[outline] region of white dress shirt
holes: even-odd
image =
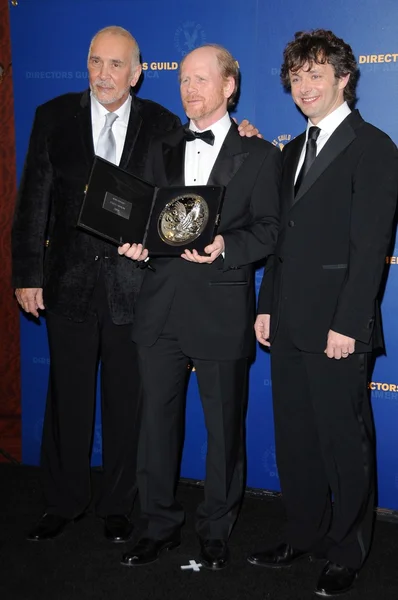
[[[196,139],[192,141],[186,142],[184,174],[185,178],[185,185],[206,185],[213,167],[223,143],[231,125],[231,120],[227,111],[224,116],[218,121],[209,127],[215,136],[214,145],[212,146],[200,139]],[[200,131],[191,120],[189,126],[194,131]]]
[[[318,155],[336,129],[351,112],[347,102],[345,102],[337,108],[330,114],[320,121],[317,125],[321,130],[316,143],[317,148],[316,155]],[[302,149],[295,177],[295,183],[303,164],[306,150],[306,145],[308,138],[308,132],[310,127],[314,126],[312,122],[308,119],[305,142]]]
[[[123,105],[118,110],[114,111],[118,116],[112,127],[112,131],[114,135],[116,143],[116,164],[119,165],[123,150],[130,115],[131,103],[131,96],[129,95]],[[105,117],[108,112],[107,108],[98,102],[95,97],[91,94],[91,109],[92,129],[94,149],[96,149],[100,133],[105,124]]]

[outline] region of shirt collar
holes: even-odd
[[[330,136],[337,128],[342,122],[351,112],[347,102],[345,102],[337,108],[318,123],[317,125],[321,130],[321,134],[325,133]],[[308,138],[308,131],[310,127],[314,126],[310,120],[308,120],[306,134],[306,138]]]
[[[204,130],[211,129],[216,139],[221,136],[225,137],[228,132],[231,125],[231,120],[228,112],[226,112],[224,116],[209,127]],[[192,131],[205,131],[203,130],[199,130],[196,126],[192,120],[190,120],[189,126]]]
[[[102,119],[109,112],[105,106],[98,102],[91,92],[91,115],[93,123]],[[118,116],[118,122],[124,122],[127,126],[129,118],[131,106],[131,96],[130,93],[126,100],[115,112]]]

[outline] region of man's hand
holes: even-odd
[[[256,136],[262,139],[263,137],[259,132],[259,130],[246,119],[244,119],[238,126],[238,130],[239,134],[243,137],[251,137]],[[233,120],[237,123],[237,120],[234,118]]]
[[[43,301],[43,288],[16,288],[15,293],[16,297],[19,304],[24,311],[33,315],[36,317],[39,317],[38,309],[44,310],[45,308]]]
[[[327,341],[327,346],[324,352],[325,352],[328,358],[334,358],[338,360],[342,358],[347,358],[350,354],[354,353],[355,347],[355,339],[336,332],[329,329]]]
[[[265,346],[270,347],[269,337],[270,333],[270,314],[259,314],[256,319],[254,327],[256,336],[258,342]]]
[[[221,253],[225,251],[225,245],[223,237],[221,235],[217,235],[214,240],[213,243],[204,248],[204,252],[210,256],[201,256],[194,248],[191,253],[187,248],[181,256],[184,259],[191,262],[201,263],[205,263],[209,264],[213,262]]]
[[[123,245],[118,247],[118,251],[119,255],[123,255],[133,260],[141,261],[145,260],[148,256],[148,251],[145,247],[144,249],[142,244],[135,244],[137,243],[130,244],[126,243]]]

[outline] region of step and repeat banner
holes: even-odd
[[[279,76],[283,48],[298,30],[320,28],[330,29],[351,44],[361,69],[357,104],[364,118],[385,131],[398,143],[398,4],[396,0],[335,0],[326,4],[315,0],[282,0],[275,2],[252,0],[203,0],[199,3],[189,0],[175,0],[169,3],[162,0],[19,0],[17,5],[10,4],[14,84],[18,179],[21,173],[36,106],[62,93],[84,90],[88,86],[86,64],[89,42],[97,30],[108,25],[121,25],[132,32],[141,47],[144,75],[139,95],[161,103],[184,119],[179,96],[178,67],[183,55],[206,42],[215,42],[226,46],[239,62],[242,76],[242,89],[236,117],[250,119],[268,139],[281,149],[305,128],[305,121],[281,86]],[[387,355],[378,359],[370,386],[377,433],[379,493],[379,507],[398,509],[398,245],[385,260],[389,275],[383,302],[383,310]],[[248,486],[271,490],[280,490],[275,455],[269,358],[265,351],[259,349],[251,371],[249,404],[247,420]],[[38,322],[21,317],[23,429],[23,461],[27,464],[38,464],[49,364],[45,319]],[[185,477],[203,479],[205,467],[206,435],[194,372],[190,381],[187,405],[186,436],[181,474]],[[98,408],[93,444],[92,464],[101,465],[101,422]],[[262,280],[260,270],[257,274],[257,288]]]

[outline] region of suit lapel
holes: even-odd
[[[120,161],[120,168],[127,169],[135,144],[138,135],[142,125],[142,118],[137,109],[135,97],[136,96],[132,95],[132,99],[129,120],[122,155]]]
[[[248,155],[248,152],[243,152],[242,141],[234,122],[231,127],[224,141],[209,177],[206,185],[216,185],[227,186],[229,182],[241,166]],[[186,142],[184,136],[184,127],[181,127],[171,142],[164,142],[162,150],[164,165],[169,185],[185,185],[184,171],[185,169],[185,152]]]
[[[91,112],[90,95],[87,89],[82,96],[80,104],[80,110],[76,116],[79,124],[79,130],[82,143],[87,164],[91,166],[94,158],[94,150],[92,128]]]
[[[234,123],[232,123],[229,131],[226,137],[215,162],[207,183],[207,185],[216,185],[227,186],[231,179],[242,165],[249,153],[243,151],[242,140]]]
[[[169,186],[181,186],[185,185],[184,169],[185,157],[185,149],[186,143],[182,126],[176,133],[175,137],[173,138],[172,142],[164,142],[162,150],[165,171]]]
[[[336,157],[344,151],[352,142],[356,136],[351,122],[357,118],[358,113],[351,113],[337,128],[326,143],[312,165],[303,181],[298,193],[294,200],[294,205],[298,202],[322,174],[329,165],[334,161]]]
[[[285,159],[283,185],[286,186],[284,196],[287,197],[289,208],[295,203],[294,192],[294,182],[298,164],[303,146],[305,142],[305,133],[303,133],[290,143],[288,148],[282,151],[284,153],[283,158]]]

